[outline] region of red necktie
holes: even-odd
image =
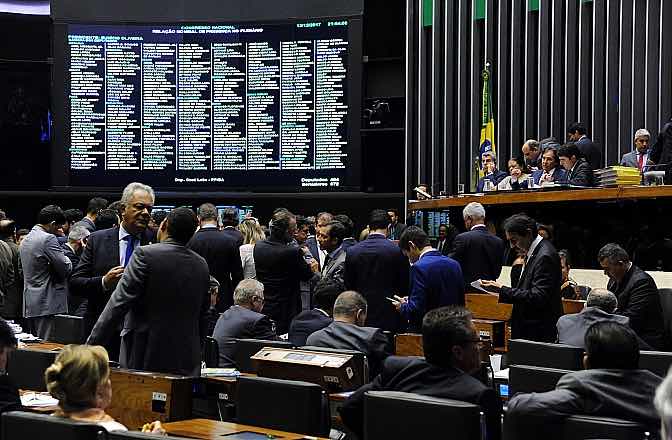
[[[643,154],[640,153],[638,157],[638,166],[640,170],[641,171],[643,167]]]

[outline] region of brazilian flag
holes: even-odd
[[[490,89],[490,74],[489,70],[490,64],[486,62],[484,70],[482,72],[483,87],[482,94],[482,108],[481,131],[478,160],[479,174],[479,178],[484,177],[484,172],[482,164],[482,157],[484,153],[491,152],[496,156],[495,133],[495,127],[494,116],[492,110],[492,105]]]

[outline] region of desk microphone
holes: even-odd
[[[428,199],[432,199],[433,197],[429,194],[423,190],[418,187],[417,187],[413,189],[415,192],[427,198]]]

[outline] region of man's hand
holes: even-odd
[[[490,288],[499,289],[503,286],[495,281],[489,280],[479,280],[480,283],[483,288],[487,290],[490,286]],[[497,295],[496,293],[492,293],[490,294]]]
[[[311,259],[309,262],[310,267],[313,273],[318,273],[319,271],[319,264],[315,259]]]
[[[111,269],[107,272],[103,278],[103,285],[106,290],[111,290],[115,288],[124,271],[124,266],[118,266]]]
[[[165,429],[162,427],[161,422],[157,420],[157,421],[143,425],[141,432],[156,434],[160,434],[165,435],[166,433]]]

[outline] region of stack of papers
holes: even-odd
[[[17,333],[19,334],[15,334],[15,336],[19,341],[28,343],[29,342],[37,342],[41,341],[41,339],[29,333]]]
[[[27,407],[42,407],[57,406],[59,402],[47,393],[41,393],[29,392],[24,394],[20,397],[22,406]]]
[[[240,374],[240,372],[234,368],[202,368],[201,371],[201,377],[238,377]]]
[[[616,166],[611,166],[606,168],[595,170],[594,173],[596,185],[601,187],[612,186],[639,185],[641,182],[641,174],[639,169],[630,167]]]

